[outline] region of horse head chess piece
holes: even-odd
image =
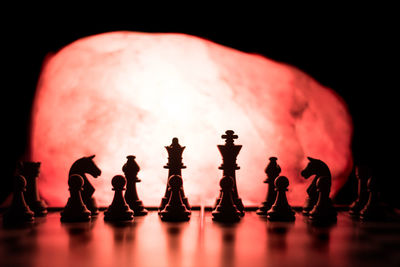
[[[305,169],[301,171],[301,175],[306,179],[307,179],[314,175],[314,177],[311,183],[307,189],[307,196],[303,210],[303,214],[308,215],[309,213],[314,207],[318,199],[317,182],[320,177],[325,176],[329,178],[325,178],[331,181],[331,174],[328,166],[322,161],[318,159],[307,157],[309,161]]]
[[[94,162],[93,159],[96,156],[94,155],[87,157],[83,157],[75,161],[72,165],[69,172],[69,177],[74,174],[78,174],[82,177],[84,181],[82,194],[82,199],[87,208],[91,211],[91,216],[96,215],[99,213],[97,204],[95,199],[93,196],[95,189],[88,179],[86,174],[90,174],[92,177],[96,178],[101,175],[101,171],[98,167]]]

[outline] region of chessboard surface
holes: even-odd
[[[200,266],[321,266],[400,266],[400,222],[363,222],[351,220],[347,212],[339,212],[337,223],[329,227],[313,226],[300,213],[296,213],[296,221],[292,223],[270,222],[257,215],[254,211],[247,211],[241,221],[235,224],[226,225],[214,222],[209,211],[194,210],[188,222],[174,223],[161,221],[156,211],[150,211],[147,216],[137,217],[131,223],[108,223],[104,221],[104,213],[100,212],[98,217],[87,223],[60,223],[60,212],[50,212],[46,217],[36,218],[34,225],[13,228],[0,227],[0,266],[155,266],[159,267]]]

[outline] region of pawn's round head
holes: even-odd
[[[111,181],[114,190],[123,190],[126,184],[126,178],[122,175],[117,175],[112,178],[112,183]]]
[[[229,176],[223,176],[220,181],[220,186],[222,189],[223,190],[231,190],[233,187],[234,183],[233,179]]]
[[[287,190],[287,189],[289,185],[289,181],[287,177],[284,176],[280,176],[275,179],[274,184],[277,191],[283,191]]]
[[[178,189],[182,187],[183,183],[182,178],[180,175],[171,175],[169,179],[168,178],[168,183],[169,187],[173,188],[171,189],[177,188],[178,188]]]
[[[83,178],[79,175],[78,174],[74,174],[70,176],[68,180],[68,183],[70,190],[74,190],[78,191],[82,189],[84,182]]]
[[[17,191],[25,191],[27,183],[25,177],[21,175],[16,175],[14,179],[14,189]]]
[[[330,177],[324,176],[320,176],[322,177],[319,177],[316,184],[318,191],[322,191],[329,192],[331,187],[331,181]]]

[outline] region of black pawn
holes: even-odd
[[[316,184],[318,195],[318,199],[316,204],[309,214],[309,219],[317,223],[331,223],[336,222],[337,218],[337,213],[335,209],[332,204],[332,202],[329,196],[330,192],[331,184],[330,177],[325,176],[321,176],[318,180]]]
[[[213,219],[214,221],[225,222],[235,222],[239,221],[241,216],[241,212],[237,208],[233,200],[233,190],[234,182],[232,178],[228,176],[224,176],[220,181],[221,193],[221,199],[215,209],[212,213]]]
[[[381,203],[379,193],[377,181],[373,177],[369,178],[367,185],[369,195],[367,203],[364,208],[360,211],[360,219],[366,221],[381,221],[386,219],[386,207]]]
[[[168,185],[170,192],[170,197],[168,202],[164,209],[160,212],[160,216],[163,221],[189,221],[191,212],[187,208],[182,199],[181,193],[182,191],[181,189],[183,185],[183,181],[181,175],[172,175],[168,180]]]
[[[26,190],[24,194],[25,199],[30,208],[34,213],[35,216],[47,216],[47,205],[40,197],[37,185],[37,180],[39,175],[41,162],[22,162],[20,168],[21,175],[25,177],[27,183]]]
[[[83,189],[84,180],[80,175],[74,174],[69,177],[68,181],[70,196],[64,209],[61,213],[61,222],[80,222],[89,221],[91,218],[91,212],[87,208],[82,199],[81,192]]]
[[[136,184],[141,181],[137,176],[138,171],[139,172],[140,168],[135,160],[135,156],[131,155],[127,157],[127,161],[124,165],[122,169],[125,175],[127,182],[127,188],[124,196],[126,201],[129,206],[134,212],[134,216],[142,216],[147,215],[148,211],[144,207],[143,202],[139,199],[137,191]]]
[[[277,194],[276,200],[267,214],[267,218],[272,221],[295,221],[295,213],[292,208],[287,201],[286,192],[289,185],[289,181],[287,177],[283,176],[278,176],[280,177],[276,178],[274,183]]]
[[[27,183],[24,177],[20,175],[14,176],[14,188],[12,201],[11,205],[4,215],[4,224],[8,224],[33,222],[34,218],[34,212],[31,211],[24,198],[24,192],[26,189],[26,185]]]
[[[111,204],[104,213],[104,221],[129,221],[133,220],[134,213],[129,207],[124,198],[123,193],[125,189],[126,182],[126,178],[121,175],[117,175],[113,177],[112,182],[113,190],[115,191],[113,200]]]
[[[276,198],[277,192],[275,189],[275,185],[274,184],[275,180],[279,175],[281,171],[280,167],[277,163],[277,158],[275,157],[270,157],[269,159],[270,161],[268,165],[265,170],[267,177],[263,182],[268,184],[268,189],[266,199],[264,202],[262,202],[256,213],[259,215],[267,215],[268,212],[274,203]]]
[[[365,206],[368,200],[368,195],[369,197],[367,186],[368,181],[371,175],[370,171],[365,167],[357,166],[356,165],[355,171],[355,175],[358,181],[358,191],[357,198],[351,205],[349,209],[349,214],[353,216],[359,216],[360,212]]]

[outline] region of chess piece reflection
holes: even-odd
[[[139,173],[140,168],[135,159],[134,155],[127,156],[127,161],[124,165],[122,169],[125,175],[127,182],[125,195],[125,199],[130,208],[134,211],[134,216],[141,216],[145,215],[149,212],[144,208],[143,203],[139,198],[137,192],[136,183],[141,181],[137,176],[138,171]]]
[[[20,171],[21,175],[25,177],[27,184],[26,190],[24,194],[25,199],[31,210],[34,212],[35,216],[43,216],[47,215],[47,205],[40,197],[37,185],[37,179],[39,175],[41,162],[20,162]]]
[[[267,214],[267,218],[272,221],[295,221],[295,213],[292,208],[287,201],[286,192],[289,185],[289,181],[287,177],[283,176],[278,176],[280,177],[276,178],[274,183],[277,194],[276,199],[270,210],[269,210]]]
[[[74,162],[69,171],[69,176],[76,174],[80,175],[84,179],[83,190],[81,194],[82,199],[86,206],[91,212],[91,215],[94,216],[99,213],[97,204],[95,199],[93,196],[95,189],[88,179],[86,174],[89,174],[95,178],[96,178],[101,174],[101,170],[97,167],[93,160],[96,155],[91,155],[93,156],[85,157],[81,158]]]
[[[91,218],[91,212],[87,208],[82,200],[81,193],[83,189],[84,182],[83,178],[79,175],[74,174],[70,176],[68,180],[69,189],[70,193],[70,196],[65,207],[61,213],[61,222],[76,222],[89,221]]]
[[[363,166],[356,166],[355,171],[355,175],[358,181],[358,191],[357,198],[351,205],[349,210],[349,214],[353,216],[358,216],[360,212],[365,206],[368,200],[368,191],[367,186],[368,180],[371,176],[371,172],[370,171],[367,167]]]
[[[277,158],[275,157],[270,157],[269,159],[270,161],[265,170],[267,177],[263,182],[268,184],[268,189],[266,199],[261,205],[257,211],[256,213],[260,215],[267,215],[267,213],[275,202],[277,192],[275,189],[275,180],[279,175],[281,171],[280,167],[277,163]]]
[[[309,218],[313,221],[319,223],[327,223],[336,222],[337,218],[337,213],[335,209],[332,204],[332,202],[330,198],[331,178],[326,176],[322,176],[318,178],[316,185],[318,195],[318,199],[316,204],[313,209],[309,213]]]
[[[173,175],[169,178],[168,183],[170,194],[170,198],[167,204],[164,209],[160,213],[161,219],[164,221],[186,221],[190,219],[191,212],[187,209],[182,199],[181,193],[181,189],[183,185],[183,181],[180,175]]]
[[[165,146],[168,153],[168,163],[163,167],[168,170],[168,180],[173,175],[178,175],[182,177],[181,170],[187,167],[182,163],[182,156],[185,146],[180,146],[178,138],[174,137],[170,146]],[[159,207],[159,213],[164,209],[168,202],[170,198],[171,191],[169,190],[168,181],[167,182],[166,190]],[[190,210],[191,208],[188,201],[187,197],[185,195],[183,187],[182,186],[180,194],[183,202],[187,209]]]
[[[126,180],[125,176],[117,175],[112,178],[112,184],[114,192],[114,197],[111,204],[104,213],[104,221],[129,221],[133,220],[134,212],[130,209],[123,196],[123,191],[125,190]]]
[[[314,207],[317,202],[318,198],[318,193],[316,184],[319,178],[319,177],[323,176],[331,182],[331,174],[329,169],[327,165],[323,161],[309,157],[307,157],[309,162],[305,169],[301,171],[301,175],[306,179],[307,179],[313,175],[315,175],[311,183],[307,189],[307,196],[305,204],[303,208],[303,214],[307,216]]]
[[[223,176],[220,181],[221,193],[221,199],[218,204],[214,211],[212,212],[213,220],[221,222],[236,222],[240,220],[241,213],[237,208],[234,202],[233,197],[233,190],[234,182],[232,178],[228,176]]]
[[[225,139],[225,145],[217,145],[219,151],[220,151],[222,158],[223,163],[219,167],[220,170],[223,170],[223,176],[230,176],[233,180],[233,192],[232,197],[236,207],[240,212],[241,216],[244,216],[244,206],[240,197],[239,197],[236,180],[236,170],[240,169],[236,162],[237,155],[238,155],[243,145],[235,145],[234,142],[235,139],[238,139],[238,135],[235,135],[233,130],[227,130],[224,135],[221,136],[222,139]],[[221,189],[220,194],[215,203],[214,208],[215,209],[221,200],[222,196],[222,191]]]
[[[31,211],[24,198],[24,192],[26,188],[27,183],[24,177],[20,175],[16,175],[14,178],[14,183],[12,203],[8,209],[4,214],[4,223],[7,224],[21,223],[32,222],[34,221],[34,212]]]

